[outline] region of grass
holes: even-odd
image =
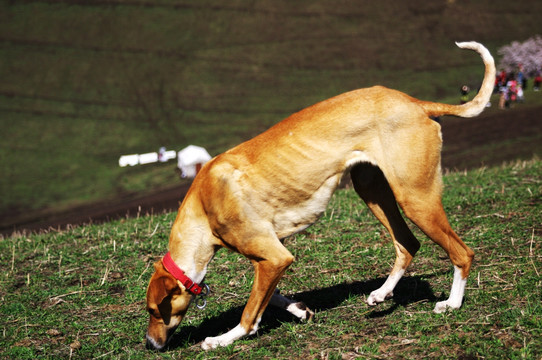
[[[147,318],[144,309],[145,290],[152,271],[152,263],[167,251],[168,235],[175,213],[157,214],[98,225],[91,225],[38,234],[14,236],[0,239],[0,313],[4,322],[0,326],[0,358],[114,358],[131,359],[156,358],[323,359],[386,358],[411,359],[440,358],[480,358],[537,359],[542,356],[542,280],[541,226],[540,221],[542,185],[540,181],[542,161],[535,159],[496,167],[446,174],[443,201],[453,227],[476,253],[463,307],[455,312],[433,314],[435,302],[448,296],[452,279],[451,265],[441,250],[417,232],[423,245],[405,277],[399,284],[392,299],[374,308],[366,306],[365,297],[383,282],[393,262],[394,252],[387,234],[351,189],[341,190],[335,194],[323,218],[308,230],[284,241],[296,259],[279,285],[283,294],[303,301],[316,312],[314,322],[300,323],[281,310],[268,307],[257,334],[227,347],[205,352],[198,345],[205,337],[223,333],[237,324],[251,286],[253,273],[249,261],[227,250],[221,250],[211,264],[206,281],[213,291],[205,310],[191,309],[168,350],[162,353],[150,352],[143,347]]]
[[[457,99],[459,87],[466,82],[474,89],[482,77],[481,61],[476,55],[457,50],[452,42],[468,37],[481,41],[496,55],[497,48],[514,40],[523,40],[542,30],[538,15],[542,9],[539,1],[525,1],[520,4],[503,0],[469,3],[384,0],[376,3],[312,1],[308,2],[262,1],[249,6],[243,1],[194,3],[187,1],[114,1],[103,2],[70,1],[1,1],[0,9],[0,127],[5,135],[0,143],[0,218],[41,210],[46,207],[63,208],[177,183],[172,166],[149,166],[135,172],[117,168],[119,155],[155,151],[162,145],[178,151],[190,143],[205,146],[213,156],[253,136],[293,112],[329,97],[355,88],[382,84],[424,99]]]

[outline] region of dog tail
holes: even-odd
[[[475,42],[461,42],[455,44],[460,48],[473,50],[479,53],[481,56],[485,66],[485,73],[481,88],[476,96],[471,101],[461,105],[451,105],[439,103],[423,102],[422,105],[428,116],[455,115],[461,117],[474,117],[480,114],[484,109],[489,101],[494,89],[496,71],[493,57],[487,49],[482,44]]]

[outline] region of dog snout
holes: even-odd
[[[163,350],[165,346],[165,342],[162,344],[158,342],[148,334],[146,334],[146,349],[151,350],[155,350],[159,351]]]

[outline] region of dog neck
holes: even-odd
[[[206,275],[208,265],[216,252],[216,248],[205,241],[203,236],[195,231],[181,231],[182,226],[174,226],[170,236],[169,247],[169,251],[172,259],[179,268],[183,270],[186,275],[193,281],[197,283],[201,283]]]
[[[172,259],[169,251],[162,259],[162,263],[166,270],[178,281],[190,292],[195,295],[200,295],[204,288],[201,284],[195,282],[187,276],[183,270],[178,267],[176,263]]]

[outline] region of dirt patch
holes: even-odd
[[[521,159],[531,159],[542,154],[542,107],[517,107],[513,109],[487,113],[473,119],[445,117],[441,121],[444,144],[442,155],[442,165],[444,169],[461,170],[501,164],[505,162]],[[36,231],[63,228],[70,225],[78,225],[88,223],[99,223],[141,214],[160,213],[176,210],[190,185],[180,185],[143,196],[117,199],[74,208],[60,213],[38,214],[13,220],[11,224],[0,229],[0,233],[7,235],[16,232]]]
[[[535,155],[540,156],[542,152],[542,107],[522,108],[518,105],[516,108],[483,114],[479,117],[471,119],[446,117],[441,121],[444,144],[442,154],[442,164],[444,169],[469,169],[492,165],[499,165],[503,163],[520,159],[532,159]]]

